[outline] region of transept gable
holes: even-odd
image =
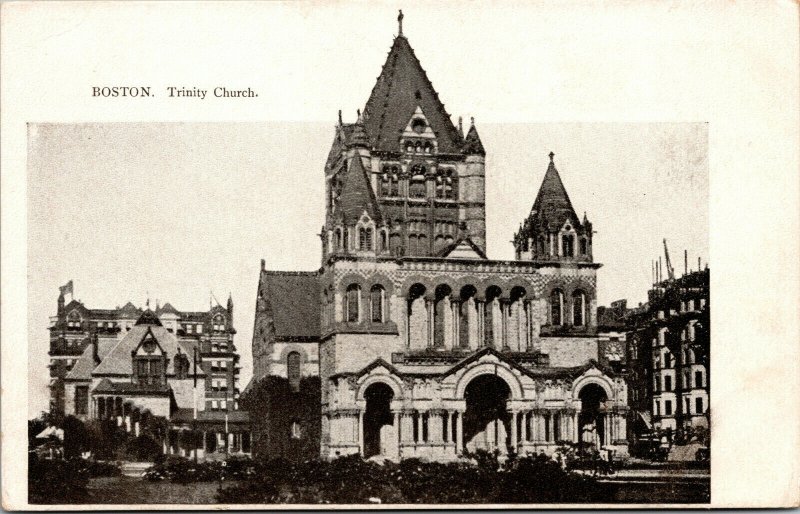
[[[488,260],[488,258],[481,248],[476,245],[469,237],[465,238],[460,238],[450,245],[442,249],[438,256],[446,258],[470,259],[483,260]]]

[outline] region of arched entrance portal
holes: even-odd
[[[464,438],[466,449],[470,451],[483,450],[492,451],[497,449],[503,454],[508,452],[510,424],[511,417],[506,405],[510,395],[510,390],[508,384],[496,375],[486,374],[474,378],[467,386],[465,390],[466,410],[464,417]]]
[[[589,447],[599,448],[609,443],[605,438],[605,424],[604,413],[600,411],[604,402],[608,399],[605,390],[600,386],[596,384],[588,384],[579,391],[579,397],[581,400],[581,411],[579,417],[579,423],[582,444],[580,448]]]
[[[368,458],[377,455],[389,456],[394,453],[390,447],[392,442],[397,442],[394,436],[393,418],[390,408],[390,403],[394,395],[393,391],[388,385],[381,383],[376,383],[369,386],[365,391],[366,409],[364,419],[364,457]]]

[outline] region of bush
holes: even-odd
[[[166,480],[172,482],[184,484],[196,482],[206,482],[222,480],[240,480],[250,477],[254,471],[252,461],[246,458],[232,458],[225,462],[201,462],[197,463],[184,457],[174,456],[168,456],[164,458],[159,458],[154,466],[150,467],[144,474],[144,478],[151,481],[157,481]]]
[[[162,449],[161,445],[148,435],[142,434],[137,437],[129,441],[126,446],[126,455],[131,459],[142,462],[154,461],[156,457],[162,453]]]
[[[379,499],[381,503],[504,503],[561,502],[580,503],[595,502],[611,497],[606,487],[592,478],[564,471],[560,465],[543,456],[511,457],[502,465],[495,454],[481,452],[470,456],[473,462],[440,463],[409,459],[396,463],[387,462],[382,465],[353,455],[330,461],[309,461],[295,464],[284,460],[276,460],[255,463],[253,472],[236,485],[220,491],[218,501],[225,503],[296,503],[361,504],[372,503]]]
[[[38,459],[34,453],[29,453],[28,490],[28,501],[32,504],[56,504],[85,503],[88,498],[87,486],[89,478],[89,470],[81,464],[80,460],[60,460]]]

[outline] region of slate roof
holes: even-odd
[[[463,141],[450,118],[408,41],[404,36],[400,35],[395,38],[384,65],[364,109],[364,124],[374,149],[386,151],[400,151],[399,138],[418,106],[423,110],[431,127],[438,139],[439,153],[461,153]]]
[[[169,313],[174,314],[180,316],[181,312],[176,309],[168,302],[162,306],[156,309],[156,314],[160,316],[160,315]]]
[[[351,161],[342,179],[342,189],[337,206],[337,215],[342,217],[345,223],[351,225],[356,223],[365,211],[378,224],[381,218],[379,207],[361,158],[356,155]]]
[[[65,378],[69,380],[91,380],[91,374],[95,367],[93,352],[93,345],[91,344],[84,349],[84,351]],[[98,338],[98,357],[102,360],[115,345],[117,341],[104,338]]]
[[[551,152],[551,159],[538,193],[532,208],[535,213],[532,217],[532,224],[546,227],[550,230],[555,230],[561,227],[567,219],[578,228],[580,224],[560,176],[553,162],[553,156]]]
[[[192,355],[192,348],[190,344],[180,341],[163,326],[151,324],[140,324],[145,314],[107,354],[93,371],[93,375],[129,375],[133,374],[131,352],[136,349],[149,329],[168,357],[166,375],[174,375],[175,356],[180,348],[181,353]],[[203,375],[202,369],[198,368],[198,376]]]
[[[136,326],[143,325],[147,325],[162,326],[162,325],[157,315],[152,310],[148,309],[144,311],[135,324]]]
[[[464,153],[467,154],[486,156],[486,153],[473,121],[473,123],[470,128],[465,139]]]
[[[287,272],[262,270],[260,275],[259,294],[271,307],[267,310],[272,312],[275,336],[279,338],[287,338],[316,339],[320,337],[320,286],[317,272]]]
[[[130,382],[113,382],[105,378],[98,383],[93,392],[97,393],[140,394],[153,394],[164,395],[169,393],[170,388],[167,384],[151,385],[142,385]]]

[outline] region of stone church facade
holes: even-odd
[[[627,453],[627,389],[618,352],[610,352],[596,334],[596,269],[592,253],[592,224],[576,214],[550,153],[544,178],[530,213],[514,236],[515,261],[490,260],[486,255],[485,214],[486,152],[473,119],[465,135],[460,118],[454,125],[401,29],[367,102],[353,123],[344,123],[340,115],[325,168],[326,216],[321,234],[322,266],[309,273],[268,271],[263,260],[259,282],[253,343],[254,377],[242,398],[254,421],[255,450],[276,456],[333,458],[353,453],[397,459],[415,457],[446,461],[479,448],[504,453],[553,452],[561,443],[578,441]],[[275,393],[258,385],[271,380],[289,384],[281,403],[262,398]],[[319,389],[302,395],[307,383]],[[258,412],[257,403],[270,407]]]

